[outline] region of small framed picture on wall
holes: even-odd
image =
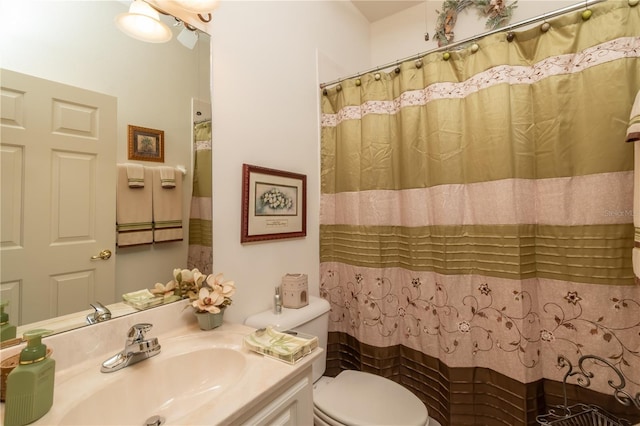
[[[164,131],[136,126],[128,125],[128,159],[145,161],[164,162]]]
[[[306,237],[306,175],[243,164],[242,224],[241,243],[257,242],[262,241]]]

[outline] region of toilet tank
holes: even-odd
[[[256,328],[262,328],[270,325],[280,331],[293,330],[318,337],[319,345],[323,350],[321,355],[313,364],[313,378],[314,382],[323,375],[326,367],[326,357],[328,330],[328,320],[330,305],[326,300],[318,297],[310,296],[308,305],[298,309],[282,308],[281,314],[275,314],[272,309],[249,316],[245,321],[245,325]]]

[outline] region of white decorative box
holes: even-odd
[[[306,274],[286,274],[282,279],[281,285],[282,301],[282,305],[286,308],[292,308],[297,309],[305,306],[309,304],[308,295],[308,278]]]

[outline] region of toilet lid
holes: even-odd
[[[428,418],[428,412],[424,404],[412,393],[400,385],[388,379],[373,374],[350,370],[342,371],[334,380],[314,393],[314,405],[326,415],[346,425],[409,425],[424,426]]]

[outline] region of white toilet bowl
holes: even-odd
[[[429,425],[428,411],[422,402],[412,393],[400,385],[388,379],[373,374],[349,370],[345,370],[328,383],[314,388],[314,425],[319,426],[363,425],[370,426],[374,425],[397,426],[401,425],[424,426]]]
[[[282,330],[295,330],[318,337],[319,345],[325,352],[313,364],[314,392],[314,424],[323,426],[327,425],[336,426],[340,425],[383,426],[425,426],[429,424],[428,411],[419,398],[402,386],[388,379],[373,374],[350,370],[344,371],[329,381],[323,375],[326,365],[326,352],[327,348],[329,304],[326,300],[315,297],[309,297],[309,305],[298,309],[283,308],[281,313],[277,314],[270,310],[250,316],[244,323],[255,328],[265,327],[270,325]],[[328,381],[321,386],[318,381]]]

